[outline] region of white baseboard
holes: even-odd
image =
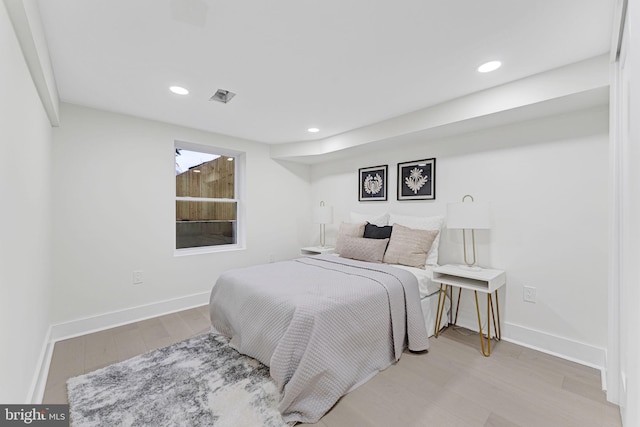
[[[27,403],[37,404],[42,402],[55,342],[143,320],[208,304],[210,292],[200,293],[168,300],[156,302],[126,309],[83,318],[52,325],[49,328],[43,344],[37,371],[34,376],[27,400]]]
[[[208,304],[209,300],[210,292],[200,293],[168,300],[151,303],[143,305],[74,320],[62,323],[52,325],[52,330],[50,339],[54,342],[107,329],[155,317]]]
[[[503,322],[501,330],[502,338],[506,341],[562,358],[574,362],[601,370],[602,381],[606,381],[606,349],[545,332],[508,322]],[[457,324],[477,332],[478,328],[477,317],[473,314],[460,311]],[[483,330],[487,330],[486,320],[483,316]],[[606,389],[604,382],[602,390]],[[492,335],[495,334],[492,327]]]
[[[507,341],[549,354],[571,361],[597,369],[604,373],[606,369],[606,349],[552,334],[536,330],[512,323],[505,322],[502,331],[502,338]]]

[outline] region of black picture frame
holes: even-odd
[[[398,163],[398,173],[397,178],[398,182],[397,197],[398,201],[409,200],[435,200],[436,196],[436,158],[427,159]]]
[[[359,169],[359,177],[358,200],[362,202],[367,201],[386,201],[388,192],[387,189],[388,165],[380,165]]]

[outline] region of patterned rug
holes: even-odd
[[[97,426],[190,426],[243,427],[258,426],[279,427],[286,426],[277,408],[279,397],[278,390],[269,375],[269,368],[255,360],[239,353],[228,346],[228,339],[211,334],[204,334],[162,349],[156,350],[84,375],[69,379],[67,384],[70,407],[71,425],[80,427]]]

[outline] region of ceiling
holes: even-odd
[[[326,138],[488,88],[609,52],[615,0],[407,0],[385,1],[357,0],[38,0],[39,7],[61,101],[167,122],[267,143],[282,143]],[[494,73],[482,74],[475,70],[480,64],[498,58],[504,65]],[[227,104],[208,100],[220,88],[238,94]],[[181,85],[191,92],[185,96],[175,95],[167,89],[172,85]],[[321,129],[317,134],[306,132],[311,126]]]

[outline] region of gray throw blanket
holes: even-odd
[[[405,345],[412,351],[423,351],[429,348],[428,337],[421,310],[417,280],[411,273],[383,264],[376,264],[346,259],[329,255],[321,255],[227,271],[220,276],[211,293],[210,312],[213,329],[231,338],[232,347],[270,367],[270,373],[281,392],[280,409],[285,421],[315,423],[346,393],[362,384],[400,358]]]

